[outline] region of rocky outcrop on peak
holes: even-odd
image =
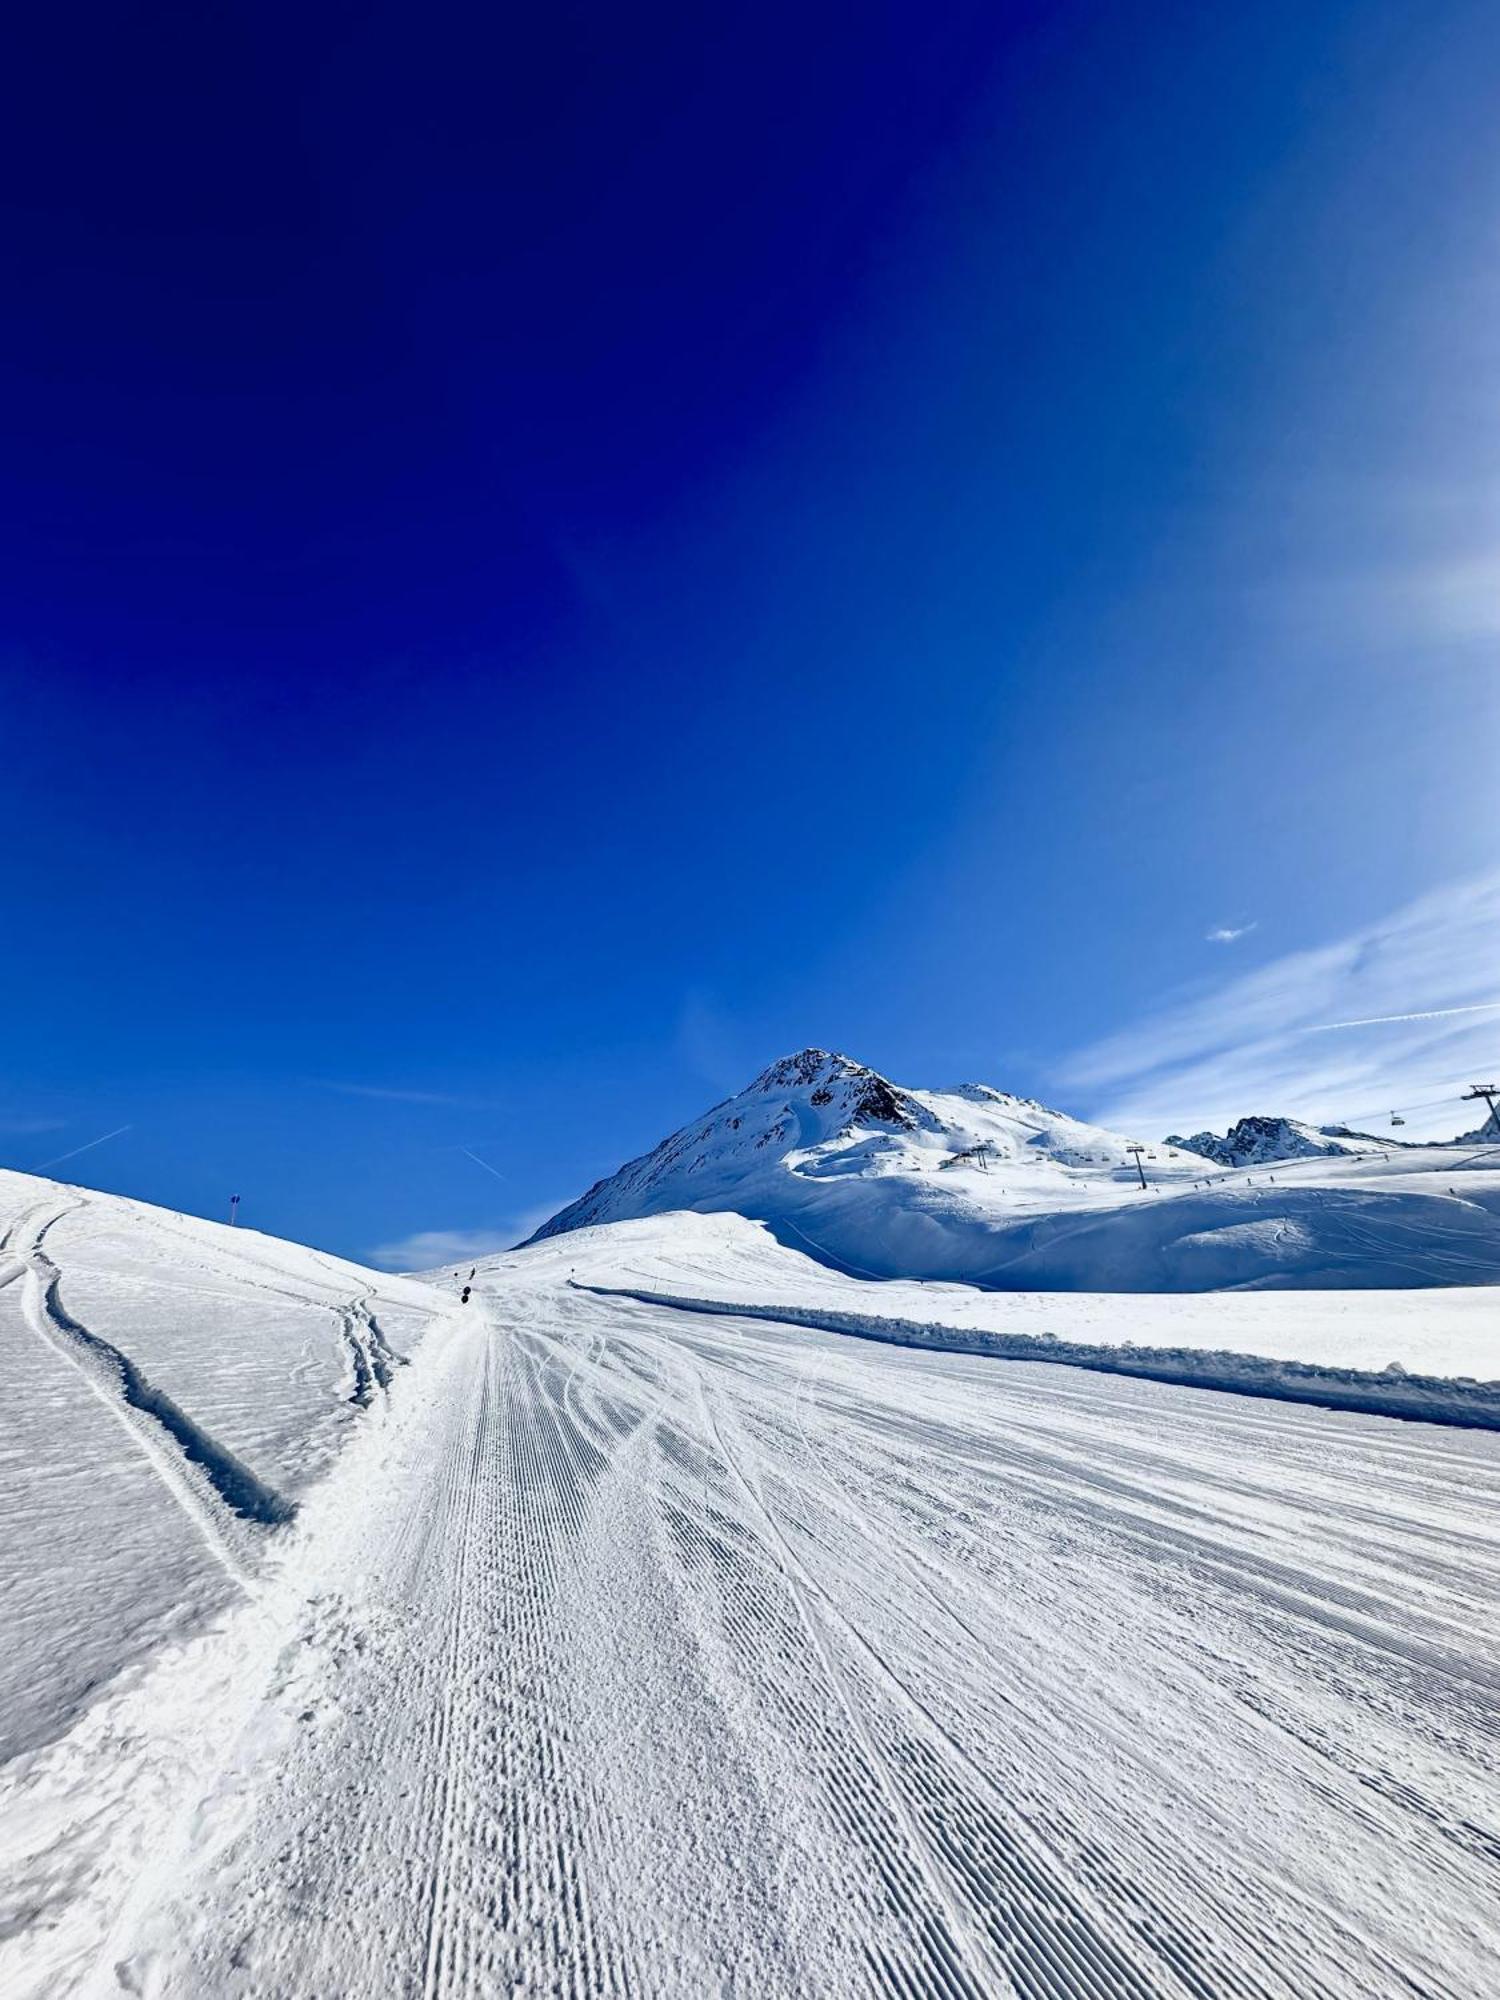
[[[1222,1138],[1208,1130],[1189,1137],[1169,1135],[1165,1142],[1224,1166],[1234,1168],[1298,1159],[1381,1150],[1381,1141],[1338,1128],[1315,1128],[1292,1118],[1256,1115],[1240,1119]]]

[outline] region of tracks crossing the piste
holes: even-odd
[[[1500,1943],[1481,1916],[1499,1885],[1497,1660],[1471,1638],[1500,1603],[1500,1462],[1490,1440],[1320,1413],[936,1354],[894,1354],[759,1321],[690,1319],[647,1303],[540,1289],[518,1300],[480,1295],[371,1407],[381,1446],[309,1586],[228,1803],[211,1792],[196,1810],[202,1853],[136,1926],[126,1956],[158,1994],[685,1995],[813,1991],[932,1999],[1125,2000],[1132,1995],[1331,2000],[1388,1990],[1477,2000],[1500,1970]],[[1464,1561],[1439,1559],[1462,1526]]]

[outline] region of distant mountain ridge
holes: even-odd
[[[596,1185],[538,1229],[532,1242],[570,1229],[679,1208],[760,1213],[777,1181],[806,1183],[959,1170],[989,1178],[1003,1165],[1129,1168],[1128,1139],[978,1083],[935,1092],[903,1088],[846,1055],[811,1047],[773,1063],[746,1087]]]
[[[1404,1142],[1387,1141],[1340,1126],[1314,1127],[1293,1118],[1253,1115],[1240,1119],[1222,1139],[1208,1130],[1186,1137],[1171,1135],[1164,1143],[1185,1149],[1225,1167],[1234,1168],[1322,1156],[1379,1153]]]
[[[1149,1145],[980,1083],[930,1090],[901,1086],[844,1054],[810,1047],[771,1064],[750,1083],[589,1189],[543,1224],[528,1241],[671,1212],[734,1213],[766,1224],[781,1241],[857,1276],[952,1279],[1005,1290],[1185,1291],[1261,1286],[1368,1286],[1500,1281],[1500,1232],[1477,1177],[1470,1197],[1400,1165],[1389,1142],[1341,1128],[1317,1128],[1287,1118],[1244,1118],[1222,1139],[1211,1133]],[[1252,1179],[1234,1168],[1303,1161],[1302,1174]],[[1425,1148],[1401,1148],[1399,1162],[1422,1162]]]

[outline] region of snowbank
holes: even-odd
[[[483,1269],[511,1284],[569,1282],[667,1305],[782,1322],[908,1345],[1072,1365],[1296,1401],[1485,1428],[1500,1424],[1499,1295],[1491,1287],[1332,1291],[1269,1290],[1194,1294],[995,1292],[956,1284],[861,1280],[784,1246],[767,1225],[734,1215],[682,1213],[582,1230],[491,1261]]]
[[[1002,1359],[1056,1363],[1178,1384],[1478,1429],[1500,1429],[1500,1384],[1409,1375],[1398,1363],[1379,1374],[1203,1348],[1149,1348],[1129,1342],[1089,1344],[1048,1334],[994,1333],[853,1312],[833,1312],[786,1305],[735,1304],[653,1291],[576,1285],[576,1289],[697,1313],[775,1321],[904,1346],[989,1355]]]

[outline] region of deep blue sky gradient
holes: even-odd
[[[130,1123],[72,1169],[80,1179],[211,1214],[238,1188],[249,1221],[357,1254],[421,1229],[498,1230],[563,1199],[791,1046],[838,1045],[912,1083],[979,1077],[1044,1096],[1069,1051],[1219,967],[1206,930],[1255,919],[1243,962],[1317,942],[1494,857],[1494,637],[1461,580],[1495,543],[1500,14],[1479,4],[938,5],[851,8],[59,7],[12,24],[3,95],[0,534],[1,820],[10,875],[0,1152],[23,1167]]]

